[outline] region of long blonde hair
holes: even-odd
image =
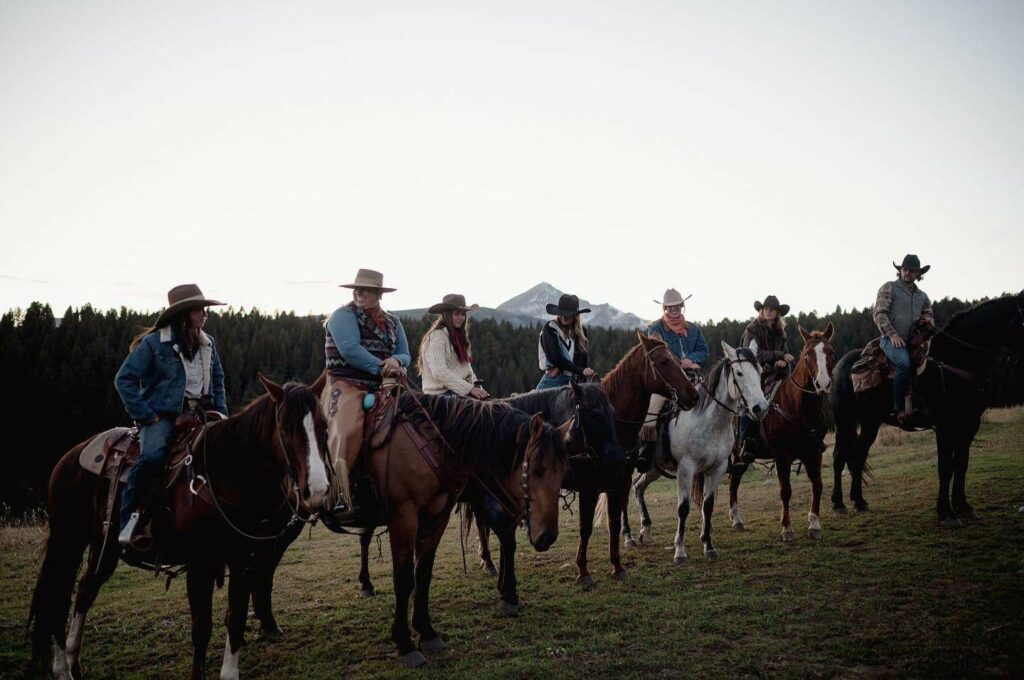
[[[784,331],[786,327],[786,323],[785,318],[782,314],[777,314],[776,321],[776,325],[779,330]],[[761,323],[765,325],[769,325],[767,319],[763,315],[764,306],[758,313],[754,319]]]
[[[582,320],[580,314],[573,315],[573,323],[567,328],[561,322],[561,317],[556,317],[556,323],[575,343],[584,353],[588,353],[589,347],[588,339],[583,330]]]

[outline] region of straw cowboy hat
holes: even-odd
[[[398,289],[383,286],[383,274],[374,270],[366,269],[359,269],[353,283],[341,284],[338,286],[352,289],[359,288],[371,288],[376,289],[382,293],[387,292],[392,292]]]
[[[179,312],[196,308],[224,305],[226,303],[206,298],[200,289],[196,284],[183,284],[173,288],[167,293],[168,305],[159,315],[154,325],[160,327],[167,324]]]
[[[579,309],[579,299],[576,295],[566,294],[562,294],[557,305],[549,303],[545,306],[548,314],[552,315],[568,317],[575,316],[579,314],[592,312],[589,308]]]
[[[469,313],[476,312],[479,308],[478,304],[467,305],[464,295],[458,294],[448,294],[443,297],[442,302],[434,304],[428,309],[428,313],[435,314],[440,314],[446,311],[451,311],[458,310]]]
[[[685,301],[692,297],[692,293],[684,298],[682,296],[675,288],[665,290],[662,301],[653,300],[654,303],[660,304],[664,307],[679,305],[685,305]]]
[[[930,265],[924,266],[922,267],[919,257],[915,254],[906,254],[900,266],[893,262],[893,266],[898,270],[902,268],[905,268],[918,271],[918,274],[922,276],[930,269]]]
[[[785,317],[789,312],[790,306],[785,304],[781,304],[776,296],[772,295],[768,295],[763,302],[755,301],[753,304],[755,311],[760,312],[762,308],[773,309],[777,309],[779,316]]]

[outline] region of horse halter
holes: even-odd
[[[731,385],[735,387],[737,393],[736,398],[741,408],[737,411],[730,408],[717,399],[716,395],[710,393],[701,380],[701,384],[715,402],[722,407],[738,416],[745,411],[749,411],[749,405],[735,378],[735,375],[741,375],[738,370],[733,368],[734,364],[748,363],[758,367],[757,362],[742,357],[738,354],[735,360],[726,357],[725,362],[725,368],[731,375]],[[730,393],[732,392],[732,387],[729,387]]]
[[[644,350],[645,357],[647,360],[647,365],[653,375],[665,385],[670,395],[669,400],[678,407],[678,395],[677,391],[658,369],[651,356],[654,351],[661,349],[669,351],[667,347],[657,346],[653,348]]]
[[[279,403],[275,407],[275,425],[287,475],[285,479],[290,479],[291,484],[287,485],[284,479],[281,484],[284,499],[292,513],[292,517],[287,524],[289,526],[297,522],[301,522],[312,525],[317,521],[318,513],[313,513],[310,517],[306,518],[299,512],[300,496],[298,476],[292,464],[284,438],[281,414],[283,404]],[[329,465],[324,466],[329,472],[334,469]],[[294,493],[295,502],[293,505],[291,497]],[[319,455],[319,444],[316,442],[317,447]]]
[[[787,378],[792,383],[795,388],[804,393],[816,396],[821,396],[828,391],[822,389],[819,383],[817,375],[817,371],[811,371],[810,366],[807,359],[810,353],[806,349],[801,354],[799,362],[807,365],[809,374],[811,375],[811,386],[815,389],[806,388],[796,383],[795,379],[793,378],[794,370],[790,367]]]

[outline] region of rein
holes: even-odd
[[[741,391],[737,388],[740,393],[738,399],[738,401],[742,408],[738,410],[731,408],[718,399],[716,395],[709,390],[706,385],[706,381],[703,376],[698,376],[698,386],[705,391],[712,400],[718,405],[735,416],[740,418],[743,411],[749,408]],[[731,373],[733,364],[744,363],[751,363],[757,365],[749,360],[739,358],[735,360],[727,358],[725,360],[726,364],[725,369]]]
[[[676,415],[680,409],[678,405],[678,394],[675,388],[665,378],[658,370],[651,357],[652,352],[663,348],[659,346],[649,350],[644,350],[646,361],[645,373],[648,371],[665,385],[670,395],[667,399],[675,407],[669,411],[656,414],[651,418],[651,413],[645,413],[645,418],[639,421],[626,419],[615,416],[614,418],[615,422],[626,425],[640,425],[641,427],[651,423],[659,423],[665,420],[670,419]],[[698,374],[698,382],[702,379]],[[668,351],[666,346],[664,349]]]

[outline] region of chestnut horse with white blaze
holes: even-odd
[[[835,363],[834,351],[831,344],[834,328],[830,321],[824,331],[808,332],[798,325],[798,330],[805,343],[792,371],[786,378],[781,380],[771,398],[769,411],[761,423],[757,459],[773,459],[779,481],[782,506],[782,541],[794,541],[795,535],[791,528],[789,507],[792,491],[790,478],[793,461],[801,461],[811,484],[812,496],[808,533],[811,538],[817,539],[821,537],[820,512],[820,501],[822,490],[822,458],[826,429],[823,412],[823,402],[829,391]],[[744,527],[737,498],[738,487],[748,464],[740,464],[730,468],[730,515],[734,528],[741,531]]]

